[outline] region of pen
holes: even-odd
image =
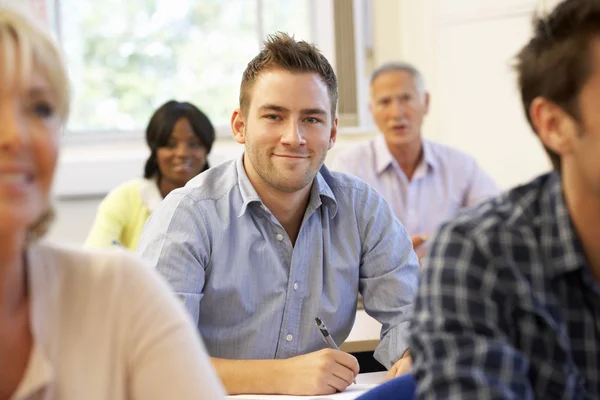
[[[319,317],[315,317],[315,321],[318,329],[322,336],[324,340],[330,348],[337,350],[339,350],[339,348],[333,339],[328,331],[327,327],[325,325]],[[352,383],[356,384],[356,379],[354,379]]]

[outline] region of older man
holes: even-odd
[[[459,209],[472,206],[499,193],[497,185],[478,165],[472,157],[458,150],[422,138],[422,125],[429,108],[430,94],[426,91],[424,79],[420,72],[408,63],[392,62],[381,66],[372,73],[370,110],[377,125],[382,134],[370,141],[353,146],[337,155],[332,164],[332,170],[344,172],[360,177],[381,193],[411,235],[416,249],[444,220],[454,215]]]

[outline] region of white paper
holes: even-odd
[[[227,399],[254,400],[267,400],[271,399],[288,400],[298,399],[305,400],[320,399],[343,400],[350,400],[355,399],[367,391],[376,387],[378,384],[352,384],[343,392],[329,395],[315,396],[301,396],[279,395],[242,395],[228,396]]]

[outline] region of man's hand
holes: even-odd
[[[412,359],[408,350],[404,354],[401,359],[397,361],[387,373],[386,375],[386,379],[391,379],[405,374],[411,372]]]
[[[429,239],[429,234],[425,234],[423,235],[415,235],[411,236],[411,241],[413,245],[413,248],[417,254],[419,260],[420,262],[421,258],[425,255],[426,250],[425,246],[421,246]]]
[[[299,395],[318,395],[331,394],[344,391],[353,382],[359,371],[359,365],[357,359],[351,355],[338,350],[326,349],[315,352],[298,356],[286,360],[285,369],[278,379],[286,379],[282,394]]]

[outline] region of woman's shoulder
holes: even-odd
[[[137,179],[133,179],[122,183],[110,191],[102,201],[102,206],[114,208],[115,207],[126,207],[126,209],[134,205],[141,205],[143,204],[141,196],[141,188],[145,187],[149,184],[147,180],[141,178]]]
[[[124,294],[131,293],[143,286],[153,285],[159,279],[151,268],[135,254],[117,246],[106,249],[84,249],[47,242],[40,242],[30,248],[31,268],[36,273],[44,276],[46,281],[53,279],[58,286],[68,285],[70,294],[88,297],[91,293],[102,293],[102,297],[113,295],[120,297]]]
[[[35,335],[53,366],[58,386],[69,388],[96,386],[102,394],[106,388],[114,389],[111,393],[120,392],[122,388],[113,385],[123,380],[114,378],[127,373],[127,390],[142,390],[140,398],[168,398],[162,395],[148,395],[157,381],[162,392],[186,393],[184,397],[176,395],[172,398],[193,398],[192,393],[206,394],[209,398],[222,398],[221,389],[213,373],[196,330],[182,305],[170,291],[165,281],[133,254],[123,249],[101,250],[84,250],[40,241],[28,249],[32,302],[32,318]],[[118,360],[124,368],[110,368],[115,365],[110,360]],[[95,379],[89,380],[90,372]],[[83,369],[81,365],[92,365]]]
[[[137,191],[141,185],[143,185],[150,181],[146,179],[142,178],[135,178],[121,183],[109,192],[111,193],[128,192]]]

